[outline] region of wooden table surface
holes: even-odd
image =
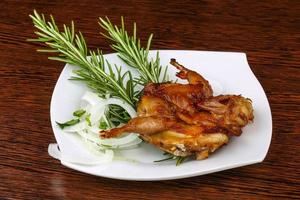
[[[209,1],[173,1],[165,2],[157,0],[141,1],[36,1],[1,0],[0,6],[0,116],[0,199],[167,199],[271,199],[275,198],[284,199],[300,198],[300,49],[300,1],[293,0],[247,1],[225,1],[221,0]],[[99,35],[100,29],[96,22],[99,16],[107,16],[114,22],[118,22],[121,15],[125,17],[127,24],[137,22],[140,37],[144,40],[149,33],[155,33],[152,49],[166,49],[246,52],[251,68],[266,91],[271,107],[273,118],[273,135],[269,152],[264,162],[212,174],[179,180],[152,182],[140,182],[113,180],[84,174],[67,168],[48,156],[47,149],[48,144],[55,142],[50,123],[49,107],[52,92],[64,64],[48,60],[47,55],[37,53],[36,50],[40,45],[24,41],[34,37],[32,23],[28,16],[34,9],[47,14],[53,14],[59,24],[75,21],[77,29],[83,32],[91,49],[100,48],[106,53],[112,52],[104,38]]]

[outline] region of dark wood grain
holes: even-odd
[[[295,0],[245,1],[220,1],[175,1],[163,2],[158,0],[140,1],[36,1],[1,0],[0,5],[0,111],[0,199],[188,199],[300,199],[300,49],[300,1]],[[32,24],[28,16],[34,8],[47,14],[53,14],[59,24],[75,20],[77,29],[83,32],[91,49],[100,47],[105,53],[112,52],[104,38],[99,36],[100,29],[97,24],[97,17],[106,15],[117,23],[122,14],[126,19],[128,25],[135,20],[139,28],[139,34],[144,41],[149,33],[155,33],[152,49],[180,49],[228,51],[246,52],[252,69],[266,91],[271,107],[273,118],[273,135],[269,153],[263,163],[253,165],[197,177],[179,180],[155,182],[141,182],[112,180],[88,175],[66,168],[47,155],[47,145],[55,140],[50,126],[49,107],[52,91],[64,64],[48,60],[46,55],[39,54],[35,51],[40,45],[26,42],[26,38],[34,37]]]

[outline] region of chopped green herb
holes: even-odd
[[[88,114],[85,119],[88,125],[88,126],[92,126],[90,118],[91,114]]]
[[[65,127],[74,125],[80,122],[80,120],[78,119],[73,119],[68,121],[64,123],[62,123],[56,122],[58,126],[62,129],[66,128]]]
[[[73,116],[81,118],[79,117],[83,116],[86,112],[86,111],[82,109],[78,109],[80,110],[77,110],[73,112]]]
[[[103,130],[106,130],[108,128],[108,124],[104,121],[100,121],[99,128]]]

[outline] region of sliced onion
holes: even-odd
[[[103,139],[99,138],[99,132],[102,130],[98,128],[100,121],[104,116],[105,119],[105,112],[109,105],[119,105],[127,111],[131,118],[136,117],[136,111],[127,103],[117,98],[102,99],[95,93],[88,91],[82,96],[81,109],[85,109],[86,113],[81,117],[81,122],[75,125],[67,127],[63,130],[66,132],[75,132],[81,136],[87,146],[88,149],[94,153],[94,157],[96,155],[98,156],[94,159],[95,158],[78,157],[78,156],[62,154],[58,149],[56,144],[49,144],[48,151],[51,156],[62,161],[79,164],[86,165],[94,165],[111,161],[114,155],[112,149],[123,149],[134,148],[138,146],[142,141],[137,134],[131,133],[125,135],[119,138]],[[88,124],[85,118],[89,115],[90,120],[91,124]]]
[[[87,130],[82,130],[84,131],[80,131],[76,132],[87,142],[90,142],[98,144],[100,144],[101,140],[100,137],[94,134]]]
[[[85,107],[87,105],[95,106],[101,104],[105,100],[101,98],[97,95],[98,94],[88,91],[86,91],[82,97],[81,100],[82,100],[81,103],[81,107]]]
[[[86,129],[87,124],[86,123],[85,121],[83,121],[79,122],[79,123],[72,126],[65,127],[63,130],[65,132],[71,132],[75,133],[73,132],[78,132],[83,130]]]
[[[136,116],[136,111],[127,103],[126,102],[116,98],[111,98],[107,99],[104,103],[106,105],[118,105],[125,109],[127,111],[131,118],[137,117]]]
[[[77,133],[88,142],[92,142],[97,145],[98,145],[97,148],[102,149],[109,148],[113,149],[116,148],[120,149],[121,148],[130,148],[131,146],[135,146],[142,142],[142,141],[138,136],[138,135],[132,133],[128,135],[124,136],[120,138],[105,139],[101,139],[99,136],[99,134],[91,131],[81,131]]]
[[[121,149],[130,149],[137,148],[138,146],[142,141],[138,136],[137,139],[136,139],[131,142],[118,146],[114,147],[116,148]]]
[[[105,150],[105,151],[102,155],[95,158],[79,157],[77,154],[76,156],[72,155],[64,154],[58,149],[58,145],[56,144],[49,144],[48,148],[48,152],[50,156],[63,162],[67,162],[76,164],[85,165],[94,165],[106,163],[111,162],[113,158],[113,151],[109,150]]]
[[[140,142],[141,139],[139,139],[138,135],[133,133],[131,133],[127,135],[119,138],[115,138],[105,139],[101,140],[101,144],[112,146],[119,146],[127,144],[132,142],[136,140],[138,140]]]
[[[91,124],[92,126],[97,124],[97,123],[99,124],[100,119],[105,115],[106,105],[102,104],[101,104],[91,107],[90,114],[90,118]]]

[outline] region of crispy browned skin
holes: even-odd
[[[138,117],[132,119],[124,126],[101,132],[101,137],[106,138],[115,137],[127,132],[132,132],[139,133],[144,140],[160,148],[161,149],[177,156],[187,156],[195,154],[197,159],[204,159],[211,153],[228,142],[231,135],[241,135],[243,127],[253,120],[253,111],[251,101],[241,96],[233,95],[228,95],[212,96],[213,92],[209,82],[197,73],[184,67],[178,63],[173,58],[170,63],[180,70],[177,77],[188,80],[189,84],[169,83],[150,83],[145,86],[142,96],[137,107]]]

